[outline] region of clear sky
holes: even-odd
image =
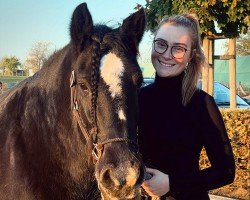
[[[4,56],[15,56],[23,62],[25,61],[32,46],[36,42],[52,42],[51,49],[59,49],[66,45],[69,41],[69,27],[71,16],[76,6],[83,2],[79,0],[44,0],[40,1],[30,0],[0,0],[0,59]],[[137,3],[145,6],[145,0],[85,0],[92,15],[94,22],[108,22],[108,25],[115,25],[135,11],[134,9]],[[148,33],[144,37],[140,47],[145,52],[149,52],[151,41]]]
[[[51,50],[59,49],[66,45],[69,41],[69,27],[71,16],[76,6],[83,2],[79,0],[42,0],[38,1],[32,0],[0,0],[0,59],[4,56],[16,56],[23,63],[26,59],[31,48],[36,42],[51,42]],[[101,22],[108,23],[108,25],[116,25],[136,10],[134,10],[137,3],[145,6],[146,0],[85,0],[91,13],[95,23]],[[146,33],[140,45],[140,54],[141,52],[143,62],[150,62],[150,56],[152,40],[152,35]],[[220,43],[215,49],[217,52],[221,52]]]

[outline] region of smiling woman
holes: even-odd
[[[139,96],[139,146],[145,163],[147,167],[146,171],[152,175],[151,179],[145,181],[142,185],[145,190],[152,199],[160,195],[164,199],[167,197],[171,199],[182,200],[209,200],[208,191],[230,183],[234,180],[235,168],[232,150],[221,114],[212,97],[196,87],[200,74],[201,68],[206,64],[204,54],[201,47],[198,22],[192,15],[184,14],[164,18],[159,25],[155,35],[151,57],[152,63],[156,71],[155,79],[153,83],[141,88]],[[202,171],[199,167],[199,158],[201,150],[204,146],[212,166]]]

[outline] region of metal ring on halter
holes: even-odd
[[[112,138],[114,139],[109,139],[104,141],[104,142],[97,143],[93,143],[94,147],[93,146],[92,153],[93,157],[97,160],[99,160],[99,159],[102,155],[104,147],[104,145],[109,143],[116,142],[124,142],[131,143],[137,146],[137,143],[132,140],[130,140],[126,138]]]
[[[93,143],[93,147],[94,146],[92,150],[92,154],[95,159],[95,160],[99,160],[100,156],[101,157],[103,149],[104,146],[99,144]]]

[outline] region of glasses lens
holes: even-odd
[[[159,40],[155,40],[154,43],[154,48],[156,52],[160,53],[160,54],[165,52],[168,47],[168,45],[163,41]]]
[[[185,54],[186,51],[185,48],[184,48],[180,46],[173,46],[171,49],[172,56],[176,58],[183,58]]]

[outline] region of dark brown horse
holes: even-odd
[[[72,200],[81,199],[90,200],[102,198],[107,199],[135,199],[144,176],[144,167],[137,152],[136,138],[137,98],[137,91],[142,81],[142,75],[136,59],[138,51],[138,47],[143,35],[145,24],[145,15],[142,9],[125,19],[119,28],[113,29],[103,25],[93,25],[92,18],[85,4],[81,4],[74,11],[70,25],[71,42],[61,50],[52,55],[43,68],[32,77],[25,80],[8,92],[1,96],[0,103],[0,199],[9,200],[19,199],[24,200]],[[92,149],[95,156],[90,156]],[[95,158],[95,165],[91,160]],[[97,184],[101,192],[97,189]]]

